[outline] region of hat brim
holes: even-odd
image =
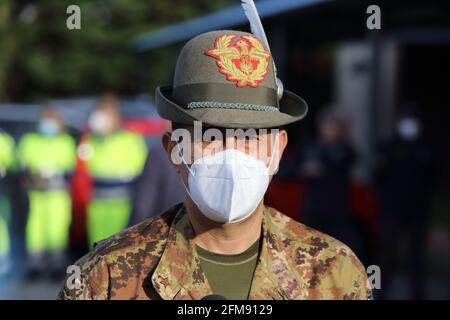
[[[174,122],[184,124],[193,124],[194,121],[201,121],[206,125],[214,127],[233,128],[271,128],[283,126],[301,120],[306,116],[308,108],[307,103],[301,98],[292,92],[285,90],[282,98],[279,102],[279,112],[261,111],[237,109],[212,108],[210,107],[206,108],[186,109],[174,102],[172,97],[173,89],[169,84],[168,86],[157,86],[155,99],[156,99],[157,110],[161,117]]]

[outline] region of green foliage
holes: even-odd
[[[156,84],[169,82],[179,46],[175,46],[151,52],[137,58],[130,49],[130,40],[137,35],[164,26],[217,10],[236,2],[232,0],[80,0],[48,0],[30,1],[0,0],[0,101],[33,101],[53,97],[97,94],[107,90],[114,90],[123,94],[129,94],[144,90],[152,93]],[[81,7],[81,30],[68,30],[66,26],[66,7],[75,4]]]

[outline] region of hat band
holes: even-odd
[[[187,109],[210,108],[234,109],[241,110],[261,111],[268,112],[279,112],[279,109],[276,107],[265,105],[246,104],[242,103],[226,103],[215,101],[197,101],[193,102],[188,102]]]
[[[234,85],[215,83],[200,83],[178,86],[173,88],[173,100],[182,107],[191,109],[196,108],[217,108],[244,109],[263,111],[278,111],[277,90],[265,87],[259,87],[255,88],[251,87],[238,88]]]

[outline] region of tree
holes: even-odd
[[[136,0],[53,0],[25,1],[1,0],[0,5],[0,100],[19,101],[33,101],[54,97],[97,94],[106,90],[113,90],[123,94],[130,94],[138,92],[144,82],[146,91],[153,92],[155,84],[168,82],[179,47],[168,48],[162,51],[148,53],[139,59],[134,56],[129,46],[130,39],[140,33],[184,20],[216,10],[235,2],[231,0],[152,0],[148,1]],[[66,26],[66,20],[69,16],[66,12],[66,8],[73,3],[81,8],[81,30],[69,30]],[[148,67],[148,72],[143,72],[144,78],[138,79],[138,71]]]

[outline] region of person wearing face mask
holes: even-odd
[[[303,148],[300,158],[298,171],[300,176],[304,179],[305,187],[302,209],[303,222],[309,226],[321,230],[351,246],[354,251],[359,253],[363,251],[360,247],[362,242],[357,235],[356,225],[351,216],[348,201],[348,191],[350,187],[350,172],[357,157],[348,137],[349,125],[344,115],[333,106],[327,108],[320,114],[318,124],[318,136],[317,141]]]
[[[69,238],[69,229],[71,221],[71,199],[68,190],[68,177],[74,168],[76,156],[76,148],[74,140],[64,129],[63,120],[55,110],[47,108],[38,119],[36,132],[25,134],[20,140],[17,151],[17,158],[24,180],[24,184],[28,194],[28,215],[25,232],[25,239],[29,262],[29,276],[40,275],[49,271],[57,273],[64,266]]]
[[[100,100],[95,110],[88,119],[88,125],[91,132],[78,148],[78,156],[87,164],[87,170],[93,181],[93,193],[87,211],[87,229],[88,241],[90,248],[96,242],[109,237],[125,228],[128,224],[131,211],[131,195],[133,183],[142,171],[147,154],[147,149],[144,139],[139,135],[128,131],[122,128],[121,118],[117,98],[112,95],[105,95]]]
[[[406,276],[410,290],[410,299],[421,299],[425,298],[426,270],[426,242],[427,236],[430,199],[434,177],[433,160],[433,153],[425,138],[421,121],[414,104],[409,103],[401,112],[396,123],[394,137],[380,148],[376,166],[376,180],[382,205],[381,224],[381,236],[380,255],[382,263],[381,267],[383,271],[382,288],[380,298],[388,298],[393,280],[400,264],[398,253],[403,243],[408,243],[406,252],[404,256]]]
[[[287,132],[279,127],[304,119],[308,106],[302,98],[284,89],[280,80],[276,78],[275,67],[267,46],[255,34],[223,29],[202,34],[187,42],[179,55],[173,85],[157,87],[156,92],[156,103],[159,114],[172,122],[172,131],[163,135],[162,142],[170,162],[181,178],[185,189],[184,201],[158,216],[143,222],[98,244],[93,251],[75,263],[81,271],[79,290],[65,287],[60,292],[59,299],[239,299],[368,299],[365,270],[353,252],[345,245],[326,235],[311,229],[264,205],[264,196],[287,143]]]

